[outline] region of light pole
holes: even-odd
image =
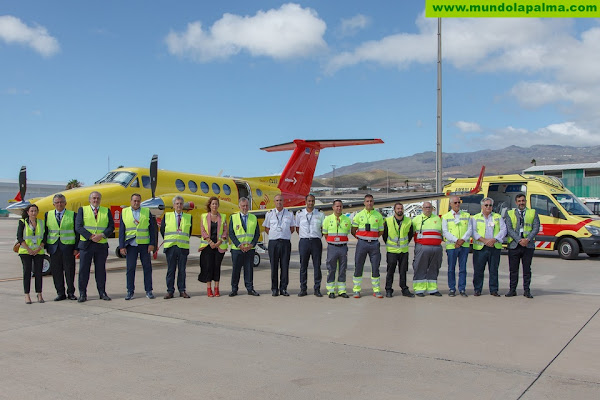
[[[332,180],[332,195],[335,195],[335,170],[337,166],[338,165],[331,165],[332,169],[333,167]]]

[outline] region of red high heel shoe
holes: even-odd
[[[219,288],[217,287],[215,287],[214,292],[214,297],[220,297],[220,295]]]
[[[209,297],[213,297],[213,293],[211,288],[208,288],[207,291],[207,296]]]

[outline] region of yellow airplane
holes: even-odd
[[[102,194],[102,206],[109,207],[114,218],[117,234],[121,209],[129,205],[132,193],[139,193],[145,201],[142,206],[149,207],[156,217],[160,218],[165,211],[172,210],[172,199],[179,194],[186,200],[185,210],[194,216],[195,221],[199,221],[200,215],[205,212],[205,204],[212,195],[220,198],[220,212],[229,215],[238,211],[238,201],[240,197],[249,198],[252,212],[264,217],[265,211],[274,207],[274,196],[283,193],[286,207],[303,206],[305,197],[309,193],[320,151],[324,148],[384,143],[381,139],[345,139],[341,140],[296,140],[292,142],[261,148],[268,152],[292,150],[293,152],[281,176],[270,176],[246,178],[232,178],[161,170],[157,170],[158,156],[153,157],[149,168],[119,168],[109,172],[92,186],[72,189],[62,192],[67,200],[67,208],[76,212],[80,206],[88,204],[89,193],[96,190]],[[20,201],[12,203],[6,210],[19,215],[28,204],[34,203],[39,207],[41,215],[54,208],[52,201],[53,195],[25,200],[26,188],[26,168],[22,167],[19,175]],[[192,235],[200,235],[200,224],[193,224]]]

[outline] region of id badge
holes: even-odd
[[[335,242],[339,242],[340,241],[340,237],[335,237],[334,240]]]
[[[494,221],[490,221],[488,224],[488,226],[493,227],[494,227],[495,223],[494,225]]]
[[[282,228],[281,227],[277,227],[276,230],[278,232],[282,232]]]
[[[524,233],[524,229],[522,228],[521,227],[519,232],[522,234]]]

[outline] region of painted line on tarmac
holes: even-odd
[[[523,392],[516,400],[520,400],[528,391],[541,377],[544,373],[550,366],[562,353],[578,335],[588,324],[600,311],[600,307],[596,311],[565,345],[545,367],[542,369],[538,375],[532,382]]]

